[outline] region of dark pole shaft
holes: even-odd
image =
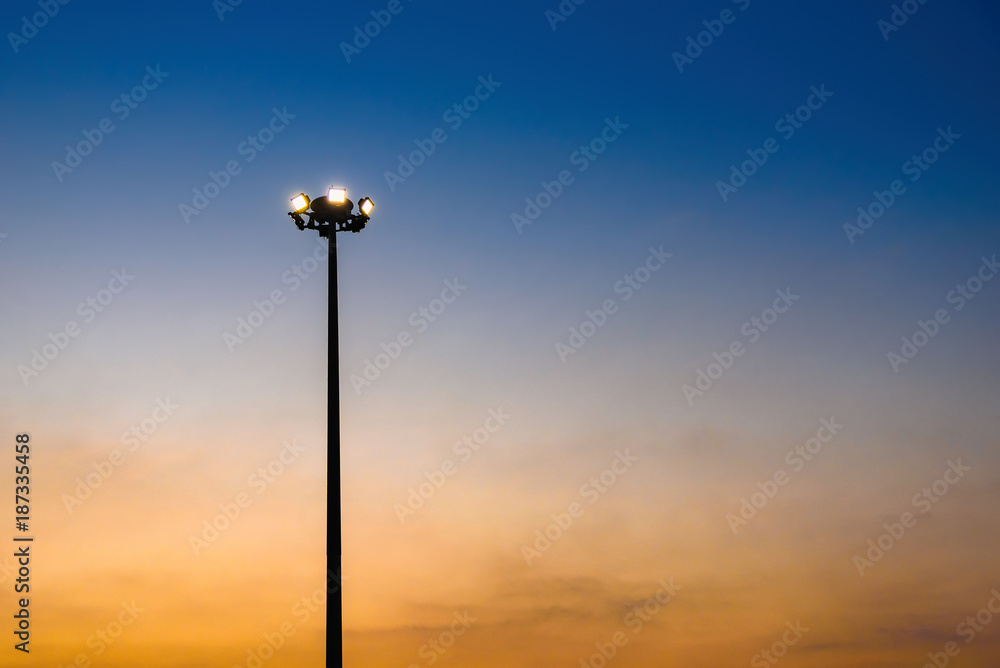
[[[339,359],[338,296],[338,279],[336,241],[336,231],[330,228],[329,247],[330,274],[329,283],[329,367],[328,390],[328,474],[327,551],[327,648],[342,647],[343,612],[342,605],[342,571],[341,502],[340,451]],[[327,654],[325,666],[343,666],[343,650],[335,650],[339,654],[333,662]]]

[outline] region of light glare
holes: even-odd
[[[360,204],[360,209],[365,215],[369,215],[374,208],[374,204],[372,200],[366,197]]]
[[[303,211],[309,206],[310,202],[308,197],[304,193],[300,193],[300,194],[290,199],[294,210],[298,212]]]
[[[328,198],[331,203],[343,203],[346,199],[346,188],[330,187],[328,193]]]

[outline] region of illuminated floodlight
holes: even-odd
[[[303,192],[290,199],[294,211],[299,212],[305,211],[310,206],[310,200]]]
[[[346,199],[346,188],[330,187],[328,193],[328,200],[332,203],[344,203]]]
[[[368,216],[373,209],[374,205],[373,201],[369,198],[363,198],[359,203],[359,208],[364,215]]]

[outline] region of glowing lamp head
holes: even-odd
[[[363,198],[359,203],[359,207],[364,215],[368,216],[373,209],[374,208],[374,204],[372,200],[368,198]]]
[[[328,198],[329,202],[337,204],[343,204],[346,200],[346,188],[330,187],[328,191]]]
[[[299,212],[305,211],[309,207],[310,203],[308,196],[303,193],[301,193],[290,199],[294,211]]]

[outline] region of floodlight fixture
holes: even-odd
[[[360,232],[370,220],[369,215],[375,206],[372,200],[366,197],[359,202],[359,212],[354,213],[354,203],[347,196],[346,188],[335,186],[329,186],[326,198],[311,199],[303,192],[291,199],[293,210],[288,214],[298,229],[302,230],[311,229],[317,230],[321,238],[332,238],[335,232]]]

